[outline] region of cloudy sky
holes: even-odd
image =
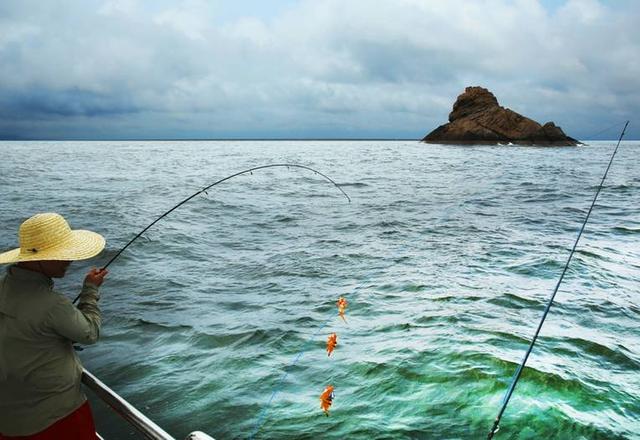
[[[235,0],[136,1],[130,0],[1,0],[0,5],[0,139],[287,138],[419,138],[446,121],[455,98],[470,84],[488,87],[501,104],[540,122],[553,121],[574,137],[585,139],[614,124],[631,118],[628,138],[640,139],[640,1],[630,0]],[[595,138],[617,138],[620,127]]]

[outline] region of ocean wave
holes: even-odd
[[[273,345],[278,345],[285,337],[285,333],[276,329],[266,330],[257,329],[253,330],[248,330],[235,333],[217,334],[204,333],[200,332],[189,337],[189,345],[195,348],[208,349],[223,347],[231,349],[237,347]]]
[[[520,309],[525,308],[525,309],[534,308],[540,307],[543,302],[539,299],[535,299],[527,298],[514,294],[508,292],[498,296],[487,300],[488,303],[508,308]]]
[[[163,332],[179,330],[191,330],[194,328],[192,326],[187,324],[173,323],[160,322],[152,321],[142,318],[126,318],[129,327],[143,327],[145,332]]]
[[[639,234],[640,232],[640,227],[635,228],[633,227],[619,226],[615,226],[611,228],[613,232],[624,235],[628,235]]]
[[[566,337],[561,339],[554,339],[555,342],[565,348],[569,354],[574,355],[584,353],[595,358],[597,362],[606,362],[610,364],[615,368],[623,368],[631,370],[640,370],[640,361],[625,353],[625,350],[620,347],[611,348],[608,346],[595,341],[574,337]]]
[[[529,260],[516,262],[511,264],[506,267],[507,271],[523,275],[533,276],[543,278],[555,278],[563,267],[563,263],[555,259],[540,257],[535,258],[530,258]]]
[[[338,183],[338,186],[343,187],[354,187],[359,188],[371,186],[367,184],[362,182],[348,182],[346,183]]]

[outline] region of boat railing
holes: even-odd
[[[82,383],[89,388],[104,402],[146,438],[152,440],[176,440],[170,435],[147,417],[141,412],[98,379],[98,378],[83,368]],[[214,440],[209,436],[199,431],[195,431],[188,435],[185,440]]]

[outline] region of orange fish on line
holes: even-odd
[[[338,301],[337,300],[338,314],[346,324],[346,320],[344,315],[347,307],[347,301],[344,297],[340,297]]]
[[[332,403],[334,396],[334,391],[333,393],[334,388],[332,385],[328,385],[321,394],[320,399],[321,403],[320,407],[324,412],[327,417],[329,416],[329,409]]]
[[[326,348],[328,356],[330,356],[337,344],[337,335],[336,333],[332,333],[332,334],[328,336],[327,343],[327,348]]]

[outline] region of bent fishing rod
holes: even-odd
[[[235,177],[258,170],[262,169],[278,167],[297,168],[308,170],[324,178],[338,188],[350,203],[351,199],[343,189],[332,179],[326,175],[308,166],[290,163],[277,163],[258,166],[243,170],[223,178],[194,193],[175,205],[170,209],[165,212],[148,225],[117,252],[102,268],[103,271],[114,261],[134,242],[153,226],[162,219],[181,206],[200,194],[204,194],[208,195],[207,191],[213,187]],[[79,295],[74,299],[73,303],[77,302]]]
[[[499,429],[500,420],[504,413],[517,383],[521,376],[523,370],[536,342],[543,325],[552,305],[557,292],[562,282],[577,247],[578,243],[585,228],[608,173],[619,146],[627,128],[629,121],[626,122],[608,164],[580,230],[572,248],[560,277],[546,306],[541,319],[524,357],[516,372],[508,389],[503,399],[501,408],[487,437],[488,440],[491,440],[495,434]]]

